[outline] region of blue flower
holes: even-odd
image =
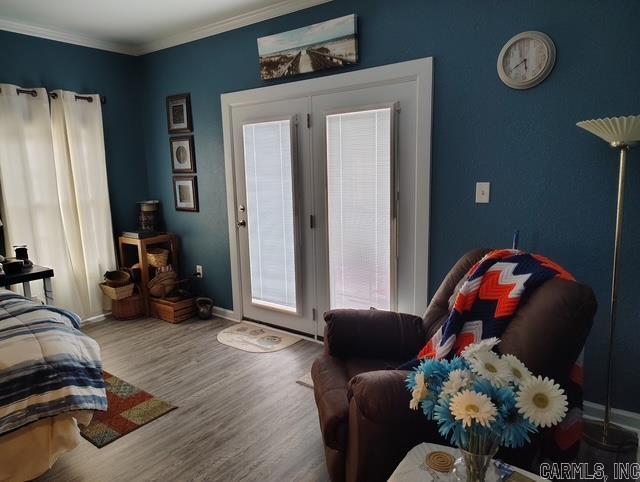
[[[454,370],[469,370],[469,365],[466,359],[456,356],[446,361],[448,371],[450,372]]]
[[[466,447],[468,443],[468,436],[467,432],[464,428],[461,421],[456,420],[451,413],[449,406],[449,402],[448,398],[441,403],[436,405],[434,409],[433,419],[437,422],[439,427],[438,430],[441,435],[449,440],[450,442],[459,447]]]
[[[499,432],[501,435],[501,441],[502,445],[513,448],[519,448],[530,442],[529,434],[538,432],[538,428],[522,416],[518,411],[516,405],[515,398],[507,399],[501,409],[501,424]]]

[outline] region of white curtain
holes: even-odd
[[[116,265],[107,178],[102,119],[101,103],[98,95],[79,95],[74,92],[57,91],[51,101],[51,121],[55,164],[65,240],[71,254],[71,268],[81,295],[84,313],[91,316],[101,313],[103,297],[99,285],[105,272]]]
[[[15,244],[26,244],[29,248],[29,256],[34,262],[54,268],[53,289],[55,304],[73,310],[84,318],[102,313],[102,297],[98,286],[105,271],[115,266],[115,260],[107,186],[100,102],[96,95],[91,103],[84,100],[76,100],[74,93],[58,92],[58,99],[52,101],[52,111],[45,89],[32,89],[36,94],[19,93],[15,85],[0,84],[0,180],[2,195],[5,241],[8,255]]]

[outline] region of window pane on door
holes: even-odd
[[[391,207],[392,203],[391,108],[327,115],[326,120],[329,257],[330,297],[331,308],[367,308],[390,309],[392,301],[391,286]]]
[[[248,231],[252,302],[263,306],[292,311],[297,311],[294,230],[294,221],[291,128],[291,120],[281,120],[243,125],[246,188],[247,194],[247,225]]]

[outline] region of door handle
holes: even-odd
[[[241,220],[241,221],[236,222],[236,226],[239,227],[246,227],[246,222],[245,220]]]

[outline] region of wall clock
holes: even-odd
[[[541,83],[550,73],[554,66],[556,58],[556,48],[551,38],[542,32],[528,31],[519,34],[510,39],[503,47],[498,57],[497,68],[500,79],[508,86],[514,89],[529,89]]]

